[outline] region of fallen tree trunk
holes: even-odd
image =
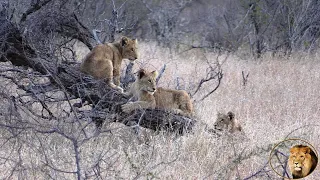
[[[37,93],[44,93],[48,89],[58,89],[67,93],[69,97],[76,98],[80,98],[82,102],[87,101],[92,105],[93,109],[89,116],[100,126],[102,121],[116,121],[131,126],[131,121],[140,126],[154,130],[164,129],[170,131],[176,131],[180,133],[191,130],[196,120],[177,115],[157,109],[153,110],[149,109],[143,110],[139,110],[131,114],[126,114],[122,112],[120,106],[127,102],[127,98],[121,94],[107,86],[101,81],[92,79],[91,77],[86,76],[79,71],[79,64],[56,63],[53,59],[54,57],[40,58],[37,53],[28,42],[16,25],[12,23],[3,16],[0,20],[1,27],[0,30],[0,37],[2,42],[0,48],[2,53],[0,59],[1,62],[5,62],[9,61],[14,65],[28,67],[44,75],[50,76],[50,84],[42,87],[28,86],[23,87],[23,90],[28,91],[32,89],[33,94],[37,88]],[[115,113],[117,118],[110,120],[107,116]]]

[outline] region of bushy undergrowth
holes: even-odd
[[[280,179],[269,167],[268,160],[271,149],[274,144],[287,138],[302,138],[311,143],[316,149],[320,150],[319,132],[320,98],[319,94],[320,82],[320,63],[318,53],[312,57],[299,55],[293,55],[288,58],[271,57],[267,56],[258,60],[241,58],[235,54],[219,54],[195,49],[187,51],[171,51],[151,43],[147,44],[140,43],[141,57],[134,68],[146,68],[150,70],[160,70],[166,63],[166,69],[159,82],[159,86],[184,89],[190,93],[194,91],[201,78],[206,74],[207,62],[213,64],[220,62],[223,74],[222,83],[216,91],[203,101],[198,101],[201,96],[215,84],[205,85],[202,91],[194,96],[196,113],[196,118],[199,122],[192,133],[181,136],[164,132],[153,132],[143,129],[140,135],[135,134],[132,129],[119,123],[104,124],[103,129],[109,130],[82,142],[79,146],[81,174],[82,178],[95,179],[211,179],[244,179],[250,177],[254,179]],[[72,142],[63,135],[54,133],[45,133],[41,134],[33,129],[26,128],[12,132],[4,126],[0,126],[0,178],[19,179],[72,179],[77,177],[72,173],[76,169]],[[232,134],[226,133],[220,137],[216,137],[205,130],[204,124],[213,127],[217,112],[225,112],[233,111],[243,127],[243,133]],[[7,81],[2,80],[1,87],[3,94],[14,95],[20,92],[9,86]],[[3,101],[1,106],[2,124],[9,119],[3,115],[11,107],[9,102]],[[306,179],[319,179],[319,167]],[[69,122],[62,126],[69,130],[71,135],[78,133],[74,126],[68,128]],[[86,129],[88,135],[96,133],[94,125]],[[58,113],[68,108],[58,106],[51,106]],[[32,118],[25,112],[23,119]],[[78,54],[79,60],[84,55]],[[12,121],[20,119],[16,116]],[[72,120],[65,119],[66,123]]]

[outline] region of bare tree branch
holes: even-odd
[[[3,55],[1,59],[12,62],[12,64],[19,65],[23,65],[31,68],[46,76],[48,75],[52,86],[54,86],[60,89],[64,92],[74,97],[87,101],[93,105],[93,111],[110,113],[114,113],[120,116],[112,121],[118,121],[127,124],[127,122],[132,121],[137,122],[142,115],[142,119],[140,125],[143,127],[149,128],[154,130],[161,129],[166,129],[170,131],[177,131],[181,133],[186,130],[190,130],[196,121],[185,117],[169,113],[162,110],[146,110],[146,112],[143,116],[141,111],[137,111],[136,113],[130,115],[122,114],[120,106],[127,102],[127,98],[110,88],[101,81],[96,81],[81,74],[78,65],[74,66],[62,63],[61,64],[57,64],[49,58],[47,59],[42,59],[38,58],[36,53],[32,49],[24,38],[20,34],[12,23],[4,24],[9,28],[13,29],[13,31],[9,32],[7,36],[16,38],[5,39],[5,46],[1,47],[4,52],[8,51],[4,47],[21,47],[20,50],[12,51]],[[92,116],[94,121],[100,121],[108,118],[108,116],[103,113],[96,117]],[[49,112],[49,117],[53,118],[53,114],[46,108],[46,104],[42,103],[43,107]],[[16,43],[8,43],[13,40]],[[24,52],[23,49],[31,50]]]
[[[244,86],[246,86],[248,79],[249,73],[248,73],[245,75],[244,71],[242,71],[243,85]]]
[[[95,39],[98,43],[98,44],[102,44],[102,43],[99,38],[97,34],[98,33],[102,32],[99,30],[94,29],[93,31],[92,29],[93,35]]]
[[[218,58],[220,57],[220,53],[217,57],[215,65],[216,66],[212,66],[209,61],[210,60],[206,59],[208,65],[206,77],[201,79],[195,91],[191,95],[191,97],[195,96],[196,94],[200,92],[201,87],[205,84],[214,80],[216,80],[216,85],[212,90],[208,92],[204,95],[198,100],[195,100],[195,102],[202,101],[208,97],[214,92],[217,90],[221,83],[221,81],[223,77],[222,68],[221,70],[221,65],[222,64],[227,60],[228,56],[227,55],[221,64],[219,63]]]
[[[156,80],[156,83],[158,83],[163,74],[166,69],[166,65],[165,63],[159,72],[159,74]]]
[[[27,16],[33,13],[34,13],[39,10],[44,6],[53,0],[44,0],[42,3],[41,0],[39,0],[35,3],[37,4],[33,4],[25,13],[24,12],[21,18],[20,22],[24,22],[27,18]]]

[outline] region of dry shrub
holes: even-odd
[[[90,138],[80,143],[80,166],[82,171],[81,178],[96,179],[147,179],[200,179],[204,178],[215,179],[243,179],[252,175],[262,169],[267,171],[271,179],[280,178],[266,166],[271,148],[273,144],[288,137],[296,137],[306,139],[318,149],[320,148],[318,127],[319,105],[320,97],[318,91],[320,87],[319,74],[320,63],[317,56],[301,58],[297,55],[287,59],[281,58],[265,57],[261,60],[247,59],[241,59],[235,54],[230,55],[205,52],[204,50],[192,50],[184,52],[174,52],[150,43],[140,43],[141,58],[135,66],[135,71],[142,67],[150,70],[161,69],[165,63],[167,67],[158,85],[177,89],[177,79],[180,79],[180,87],[192,93],[200,78],[204,76],[207,65],[207,61],[212,63],[221,62],[224,76],[220,87],[208,98],[195,104],[198,125],[193,132],[182,137],[164,132],[153,132],[143,129],[139,135],[135,134],[133,130],[119,123],[105,124],[103,128],[105,131],[95,136],[96,130],[93,126],[84,129]],[[61,171],[62,170],[73,172],[75,168],[72,143],[62,135],[56,134],[40,134],[31,130],[23,131],[14,138],[9,130],[1,130],[0,137],[1,150],[0,157],[6,157],[8,161],[0,160],[1,178],[8,177],[14,178],[41,179],[45,178],[62,179],[76,178],[74,174]],[[226,112],[233,111],[242,125],[245,135],[236,134],[232,135],[225,133],[222,137],[217,137],[205,131],[204,122],[211,128],[215,120],[217,112]],[[9,95],[18,92],[13,88],[7,89],[7,81],[2,81],[1,85],[2,93]],[[64,128],[72,133],[79,133],[74,125],[60,123],[59,127]],[[320,177],[319,168],[307,179],[316,179]],[[64,104],[60,106],[52,105],[56,112],[66,109]],[[268,179],[267,173],[261,172],[255,178]],[[4,101],[1,107],[3,113],[11,104]],[[250,74],[244,87],[242,72]],[[24,165],[18,171],[14,167],[17,161]],[[78,61],[82,59],[81,55],[82,49],[78,49]],[[53,163],[59,170],[48,165]],[[204,86],[204,91],[211,86]],[[198,98],[203,92],[193,97]]]

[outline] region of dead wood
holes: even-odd
[[[28,42],[17,26],[5,18],[0,18],[0,36],[2,43],[0,44],[1,54],[0,61],[5,62],[9,61],[16,66],[22,66],[30,68],[42,74],[50,77],[50,83],[40,88],[35,86],[33,87],[22,87],[26,91],[32,89],[32,93],[45,93],[46,89],[58,89],[66,93],[69,98],[72,99],[80,98],[82,102],[87,101],[93,107],[90,113],[79,111],[79,113],[94,120],[99,125],[104,121],[115,121],[123,123],[127,125],[130,122],[134,122],[140,126],[154,130],[164,129],[170,131],[175,131],[181,133],[186,130],[190,131],[196,121],[192,119],[160,110],[159,109],[153,110],[149,109],[137,111],[131,114],[124,114],[121,110],[120,106],[127,102],[127,98],[121,94],[105,85],[104,82],[92,79],[91,77],[86,76],[79,71],[79,64],[70,65],[62,62],[58,64],[53,58],[55,57],[40,58],[37,53]],[[108,119],[109,115],[114,113],[116,118]],[[64,36],[68,35],[68,33],[64,32]],[[85,44],[89,44],[89,42],[85,42]],[[81,39],[84,41],[87,39]]]

